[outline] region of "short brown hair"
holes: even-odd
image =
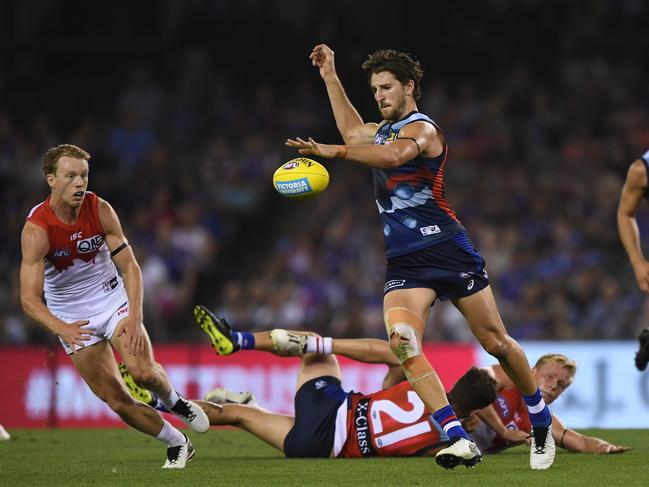
[[[468,415],[473,411],[487,407],[496,400],[497,394],[497,382],[486,370],[472,367],[459,379],[448,394],[452,406],[458,416],[463,417]]]
[[[421,95],[420,81],[422,80],[424,70],[419,61],[409,54],[389,49],[381,49],[369,55],[366,61],[362,64],[362,68],[366,73],[369,80],[374,73],[385,71],[392,73],[402,84],[406,84],[409,80],[413,80],[414,84],[414,88],[413,95],[415,100],[419,99]]]
[[[70,144],[62,144],[48,150],[42,158],[42,170],[45,176],[56,173],[59,159],[65,156],[88,161],[91,157],[89,153],[77,146]]]
[[[539,358],[534,366],[534,368],[538,369],[544,365],[548,363],[555,363],[561,367],[565,369],[570,373],[571,377],[575,376],[577,369],[577,365],[575,361],[562,354],[545,354]]]

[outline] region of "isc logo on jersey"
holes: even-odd
[[[273,176],[273,184],[276,190],[282,195],[294,199],[300,199],[312,196],[321,192],[328,186],[329,180],[329,175],[325,167],[319,163],[309,158],[300,157],[287,162],[276,170]]]
[[[86,253],[92,252],[98,249],[103,245],[104,241],[103,237],[100,235],[96,235],[87,239],[79,240],[77,243],[77,252],[81,254]]]

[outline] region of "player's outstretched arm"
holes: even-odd
[[[573,452],[591,453],[598,454],[614,454],[623,453],[631,449],[629,446],[615,445],[602,439],[581,434],[564,426],[556,416],[553,416],[553,434],[556,444],[561,447]]]
[[[361,117],[347,96],[336,72],[333,50],[325,44],[319,44],[314,47],[309,57],[313,66],[317,67],[324,82],[338,129],[346,145],[370,144],[378,127],[375,123],[364,123]]]
[[[493,430],[497,434],[512,444],[512,446],[525,443],[528,436],[527,432],[507,428],[502,422],[495,410],[492,404],[487,407],[477,411],[476,414],[479,419]]]
[[[636,160],[629,168],[625,182],[621,192],[617,214],[618,233],[634,271],[638,285],[642,291],[649,293],[649,264],[642,253],[640,236],[636,217],[636,213],[644,197],[647,187],[647,175],[643,160]]]
[[[123,232],[118,216],[109,203],[100,198],[99,203],[99,214],[100,222],[105,233],[106,244],[113,260],[123,279],[129,303],[129,315],[121,321],[115,332],[115,336],[119,337],[125,335],[124,345],[128,353],[135,355],[143,353],[146,343],[143,321],[143,284],[141,270]]]
[[[388,144],[382,145],[373,144],[359,145],[345,145],[323,144],[317,142],[311,138],[307,140],[298,137],[294,139],[287,139],[286,145],[296,149],[303,155],[312,155],[327,158],[338,158],[345,159],[380,169],[387,169],[399,167],[421,154],[431,158],[440,154],[443,148],[443,141],[442,136],[433,125],[425,122],[413,122],[402,129],[398,138]]]
[[[22,308],[28,316],[52,333],[58,336],[71,347],[74,354],[78,347],[83,347],[84,341],[90,339],[90,333],[81,327],[88,324],[88,320],[80,320],[69,324],[61,320],[52,314],[41,299],[44,286],[44,260],[49,248],[49,241],[45,230],[30,222],[26,222],[21,237],[22,260],[20,270],[20,295]]]

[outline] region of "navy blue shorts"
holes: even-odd
[[[286,457],[301,458],[329,458],[333,448],[335,429],[335,423],[338,409],[347,397],[347,393],[342,389],[340,380],[332,376],[321,376],[308,381],[300,387],[295,396],[295,424],[284,439],[284,452]]]
[[[397,289],[426,288],[433,289],[441,300],[456,299],[468,296],[478,292],[489,285],[488,275],[485,269],[485,261],[473,246],[468,236],[464,233],[459,233],[452,238],[408,254],[388,259],[384,294]]]

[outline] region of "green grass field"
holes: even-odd
[[[160,469],[165,457],[164,445],[131,430],[11,430],[12,441],[0,442],[0,485],[4,487],[16,485],[147,485],[158,486],[167,484],[196,486],[243,485],[275,485],[280,487],[294,485],[401,485],[514,486],[619,486],[649,486],[649,430],[588,430],[587,434],[603,437],[615,443],[630,445],[634,450],[621,455],[598,456],[587,454],[573,454],[560,450],[553,467],[546,472],[530,471],[528,467],[528,451],[522,447],[488,457],[475,469],[458,468],[452,471],[446,471],[437,466],[432,458],[328,460],[287,460],[278,452],[245,432],[229,429],[218,429],[203,435],[191,434],[197,453],[187,469],[179,471],[164,471]]]

